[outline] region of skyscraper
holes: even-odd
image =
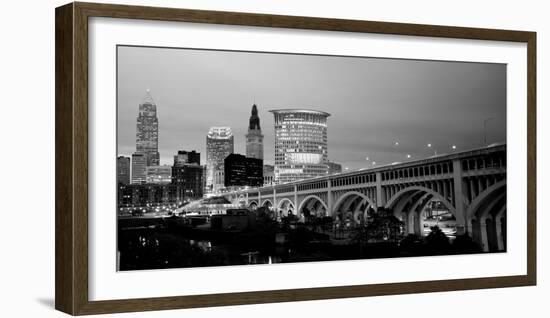
[[[251,158],[259,159],[263,160],[263,137],[260,126],[260,121],[256,104],[255,103],[252,107],[251,115],[249,121],[248,132],[246,135],[246,157]]]
[[[141,153],[145,155],[146,162],[146,166],[155,166],[159,165],[158,138],[158,121],[156,109],[156,104],[151,96],[150,91],[147,90],[146,95],[143,100],[143,101],[139,106],[139,111],[137,119],[136,134],[136,153]]]
[[[118,156],[117,161],[117,183],[128,184],[130,184],[130,158],[128,157],[122,156]]]
[[[215,192],[224,187],[224,159],[230,154],[234,152],[234,138],[230,127],[211,127],[206,138],[206,161],[207,169],[206,188],[207,192]]]
[[[300,109],[281,109],[269,111],[274,114],[275,136],[275,183],[282,183],[321,176],[328,174],[327,145],[327,118],[330,114],[320,111]]]

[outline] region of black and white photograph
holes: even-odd
[[[117,271],[218,266],[336,261],[507,252],[506,138],[507,64],[492,63],[398,59],[361,56],[341,56],[118,45],[117,49],[117,134],[116,175],[117,205],[112,216],[117,218]]]

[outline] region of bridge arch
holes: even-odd
[[[463,216],[458,215],[455,208],[449,200],[444,197],[439,193],[426,187],[420,186],[409,186],[399,191],[390,198],[385,206],[385,208],[392,211],[392,214],[404,222],[407,233],[422,236],[423,234],[423,225],[422,212],[425,207],[431,200],[435,199],[443,203],[443,204],[455,218],[458,224],[463,224]]]
[[[256,210],[258,207],[258,202],[255,200],[253,200],[249,202],[248,207],[252,210]]]
[[[302,210],[304,207],[311,206],[310,203],[313,201],[319,202],[324,208],[326,212],[326,213],[330,213],[327,205],[326,204],[319,196],[315,195],[309,195],[303,199],[300,204],[297,210],[297,213],[302,214]]]
[[[267,199],[263,200],[263,201],[261,205],[263,207],[269,208],[269,209],[273,208],[273,204],[271,200],[270,199]]]
[[[431,189],[421,186],[410,186],[403,189],[392,196],[386,203],[385,208],[389,209],[393,209],[397,203],[404,199],[408,200],[417,194],[424,193],[431,194],[433,199],[434,198],[442,202],[449,211],[458,219],[460,216],[457,215],[455,207],[445,198],[437,192]]]
[[[278,202],[276,210],[278,214],[279,212],[284,216],[288,216],[288,214],[296,214],[295,207],[294,203],[289,199],[287,198],[283,198]]]
[[[491,186],[476,197],[468,208],[467,213],[468,217],[471,221],[472,238],[481,245],[482,250],[486,252],[491,251],[500,251],[505,250],[506,242],[506,181],[504,180]]]
[[[420,236],[424,236],[423,225],[423,217],[422,212],[428,203],[432,200],[433,196],[431,193],[420,192],[420,196],[415,197],[412,202],[414,202],[410,208],[406,217],[406,230],[408,234],[414,234]]]
[[[336,202],[333,206],[331,216],[335,219],[341,217],[342,221],[349,219],[353,220],[356,224],[360,223],[359,214],[357,208],[361,209],[360,208],[363,204],[367,204],[364,213],[368,212],[368,209],[372,207],[377,207],[373,200],[363,193],[356,191],[349,191],[340,196]],[[355,202],[355,211],[347,211],[349,207],[353,205]],[[339,211],[345,206],[345,211]]]
[[[483,204],[485,202],[497,193],[506,188],[506,180],[504,180],[494,184],[481,193],[473,200],[468,209],[467,215],[470,219],[476,217],[476,214],[479,214],[479,209]]]

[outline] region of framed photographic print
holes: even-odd
[[[56,309],[75,315],[321,299],[536,285],[536,34],[532,32],[302,17],[83,3],[71,3],[56,9]]]

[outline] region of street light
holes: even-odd
[[[409,160],[411,157],[411,156],[412,155],[408,154],[406,155]]]
[[[432,148],[432,143],[428,143],[427,146],[428,148]],[[434,155],[437,155],[437,151],[438,150],[434,149]]]
[[[451,149],[452,148],[454,150],[456,150],[457,146],[456,148],[456,145],[452,145]]]

